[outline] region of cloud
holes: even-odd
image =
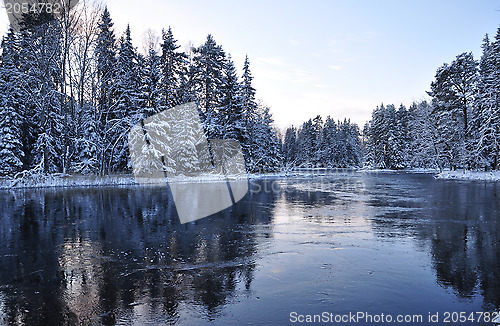
[[[342,69],[342,66],[338,65],[330,65],[327,67],[333,70],[337,71]]]
[[[298,40],[294,39],[290,39],[289,41],[291,45],[296,46],[300,44],[300,42]]]
[[[294,69],[292,72],[292,81],[296,83],[309,83],[315,80],[316,79],[312,73],[308,71],[301,69]]]
[[[264,64],[278,66],[285,66],[286,64],[285,60],[281,58],[275,57],[267,57],[265,58],[257,58],[255,61],[260,64]]]

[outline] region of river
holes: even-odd
[[[500,183],[435,180],[431,174],[335,171],[317,175],[253,179],[249,180],[249,193],[231,208],[195,222],[181,224],[168,191],[164,188],[135,186],[119,187],[30,189],[0,192],[0,325],[284,325],[307,324],[308,318],[323,318],[326,325],[364,325],[373,324],[391,324],[379,318],[392,318],[392,324],[413,325],[442,325],[448,319],[458,325],[492,324],[483,318],[500,309]],[[394,322],[399,318],[418,318],[406,323]]]

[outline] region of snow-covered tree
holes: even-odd
[[[313,167],[314,147],[316,140],[316,133],[313,124],[312,119],[307,120],[298,131],[297,142],[297,165],[304,167]]]
[[[97,46],[95,50],[95,54],[97,63],[97,73],[99,94],[98,95],[98,110],[101,115],[101,121],[102,125],[106,125],[107,116],[113,103],[112,98],[112,87],[116,71],[116,40],[113,28],[114,23],[112,21],[107,6],[102,13],[101,20],[98,26],[98,33]]]
[[[296,145],[297,136],[297,132],[296,127],[292,126],[286,129],[286,130],[282,148],[283,162],[286,167],[292,167],[295,165],[297,149],[297,143]]]
[[[2,53],[0,60],[0,175],[13,175],[22,169],[24,156],[22,140],[22,127],[24,120],[22,115],[25,109],[22,103],[22,97],[17,80],[19,74],[16,65],[15,33],[11,30],[3,40],[1,45]]]
[[[422,102],[412,104],[408,110],[409,120],[408,131],[409,129],[409,167],[416,168],[434,168],[441,166],[440,157],[440,149],[437,140],[438,136],[435,121],[430,117],[433,109],[431,105],[425,101],[420,101]]]
[[[226,61],[226,55],[221,46],[217,44],[211,35],[208,35],[206,42],[194,50],[193,66],[194,70],[194,86],[200,105],[200,113],[209,139],[214,139],[217,133],[216,113],[222,99],[223,75],[224,66]]]
[[[114,97],[114,102],[112,107],[108,109],[108,119],[105,126],[106,138],[110,141],[107,145],[106,155],[109,155],[110,171],[118,171],[126,169],[128,165],[128,154],[127,135],[131,127],[140,121],[144,116],[144,96],[140,93],[141,83],[136,51],[132,44],[131,36],[129,27],[127,27],[124,36],[120,38],[116,68],[116,74],[112,88],[112,94]]]
[[[273,126],[274,121],[271,114],[268,106],[260,104],[258,107],[258,120],[253,124],[254,132],[254,137],[252,142],[253,146],[252,147],[253,159],[250,167],[252,172],[260,171],[263,172],[270,172],[277,171],[281,164],[281,154],[279,142],[276,132]]]
[[[216,120],[220,130],[216,136],[217,138],[232,139],[236,140],[241,144],[248,142],[243,112],[243,107],[241,99],[241,92],[235,67],[230,55],[229,54],[224,69],[222,89],[222,97]]]
[[[65,166],[66,150],[64,145],[67,141],[67,126],[64,119],[63,105],[66,99],[61,91],[62,80],[61,39],[62,32],[59,23],[52,16],[43,14],[34,14],[27,19],[19,36],[20,70],[22,74],[20,78],[25,99],[26,111],[26,118],[31,125],[25,129],[30,130],[30,157],[31,166],[40,172],[61,172]]]
[[[163,42],[161,46],[160,68],[161,72],[160,86],[162,99],[161,105],[170,108],[176,105],[183,103],[182,96],[180,88],[183,81],[183,74],[185,74],[187,60],[187,56],[185,53],[177,51],[180,47],[173,35],[171,28],[169,27],[167,31],[163,31],[162,34]]]
[[[344,168],[349,167],[356,167],[360,165],[360,157],[361,147],[359,129],[357,125],[350,122],[350,120],[344,119],[343,122],[338,121],[337,143],[335,147],[336,149],[336,157],[335,166]]]
[[[340,150],[338,140],[338,134],[337,125],[333,119],[327,115],[321,135],[320,152],[321,158],[321,162],[327,167],[338,167],[338,158],[340,154]]]
[[[323,128],[323,121],[321,116],[317,115],[313,120],[314,139],[311,161],[314,166],[318,166],[323,165],[321,162],[321,150],[322,152],[321,143],[321,136]]]
[[[468,153],[470,143],[469,116],[473,102],[473,96],[475,91],[477,76],[477,63],[473,58],[472,53],[464,53],[459,55],[451,64],[445,64],[438,69],[436,73],[436,79],[431,85],[431,92],[428,93],[433,97],[433,105],[434,107],[433,116],[438,123],[438,130],[441,137],[440,142],[444,149],[443,153],[447,158],[449,167],[454,169],[459,166],[464,167],[470,165]]]

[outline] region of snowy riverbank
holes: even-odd
[[[35,175],[19,178],[0,178],[0,189],[46,188],[71,187],[102,187],[125,186],[155,186],[164,185],[162,180],[158,181],[157,179],[147,180],[142,179],[140,185],[132,174],[122,174],[101,176],[93,175],[74,175],[58,173],[49,175]],[[169,183],[193,183],[216,182],[225,182],[227,179],[223,176],[212,175],[201,175],[194,177],[179,176],[174,178],[169,178]],[[270,173],[266,174],[254,174],[232,175],[227,178],[231,180],[246,178],[251,179],[269,177],[274,177],[285,176],[285,173]]]
[[[136,185],[133,175],[122,174],[122,175],[95,176],[89,175],[50,174],[52,175],[34,175],[27,177],[17,178],[4,178],[0,179],[0,189],[11,189],[34,188],[65,187],[84,187],[105,186]]]
[[[83,175],[53,174],[51,175],[33,175],[26,177],[16,179],[12,178],[0,178],[0,189],[46,188],[65,187],[99,187],[122,186],[139,186],[132,174],[124,174],[100,176],[92,175]],[[336,173],[424,173],[435,174],[435,179],[450,180],[473,180],[500,181],[500,171],[485,172],[477,171],[443,171],[440,174],[438,170],[430,169],[392,170],[380,169],[338,169]],[[231,179],[237,179],[244,178],[253,179],[274,177],[295,178],[301,178],[320,177],[332,173],[332,169],[297,169],[293,170],[275,173],[255,174],[232,176],[228,177]],[[223,182],[227,180],[223,177],[211,175],[203,175],[195,177],[185,177],[181,176],[169,180],[169,182],[177,183],[204,182]],[[143,180],[142,184],[154,186],[158,184],[155,179],[149,183]]]
[[[495,181],[500,181],[500,171],[491,171],[487,172],[479,171],[457,170],[459,171],[444,171],[440,173],[436,174],[435,179],[453,180],[472,180]]]

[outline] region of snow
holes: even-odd
[[[141,184],[136,182],[134,175],[130,174],[118,174],[102,176],[88,175],[74,175],[59,173],[47,175],[33,175],[16,179],[8,177],[0,178],[0,189],[46,188],[57,187],[91,187],[136,186],[160,186],[164,183],[155,179],[151,179],[149,183],[141,179]],[[211,174],[202,174],[194,177],[178,176],[168,179],[169,183],[197,183],[226,182],[228,178],[230,180],[273,178],[312,178],[331,174],[331,170],[320,168],[315,168],[311,169],[295,169],[291,171],[285,171],[273,173],[264,173],[258,174],[254,173],[224,176]],[[440,173],[434,169],[408,169],[395,171],[386,169],[339,169],[337,173],[422,173],[435,174],[434,178],[444,180],[469,180],[500,181],[500,171],[480,172],[482,171],[444,171]]]
[[[439,171],[438,169],[428,168],[410,168],[398,170],[386,169],[385,169],[384,169],[362,168],[364,169],[359,169],[358,172],[377,173],[399,173],[397,172],[404,173],[426,173],[424,174],[438,173]]]
[[[59,187],[95,187],[118,186],[138,186],[142,185],[149,186],[166,186],[162,179],[159,183],[157,179],[151,178],[149,181],[142,179],[139,185],[133,174],[119,174],[102,176],[88,175],[74,175],[59,173],[47,175],[38,174],[15,179],[7,177],[0,179],[0,189],[44,188]],[[224,182],[228,180],[239,180],[247,178],[247,174],[233,175],[226,176],[210,174],[202,174],[194,177],[177,176],[168,180],[169,183],[201,183]],[[258,175],[252,175],[251,178],[256,178]]]
[[[451,180],[467,180],[471,181],[471,180],[494,181],[500,181],[500,171],[490,171],[488,172],[478,171],[458,170],[456,171],[445,171],[438,173],[435,177],[436,179]]]

